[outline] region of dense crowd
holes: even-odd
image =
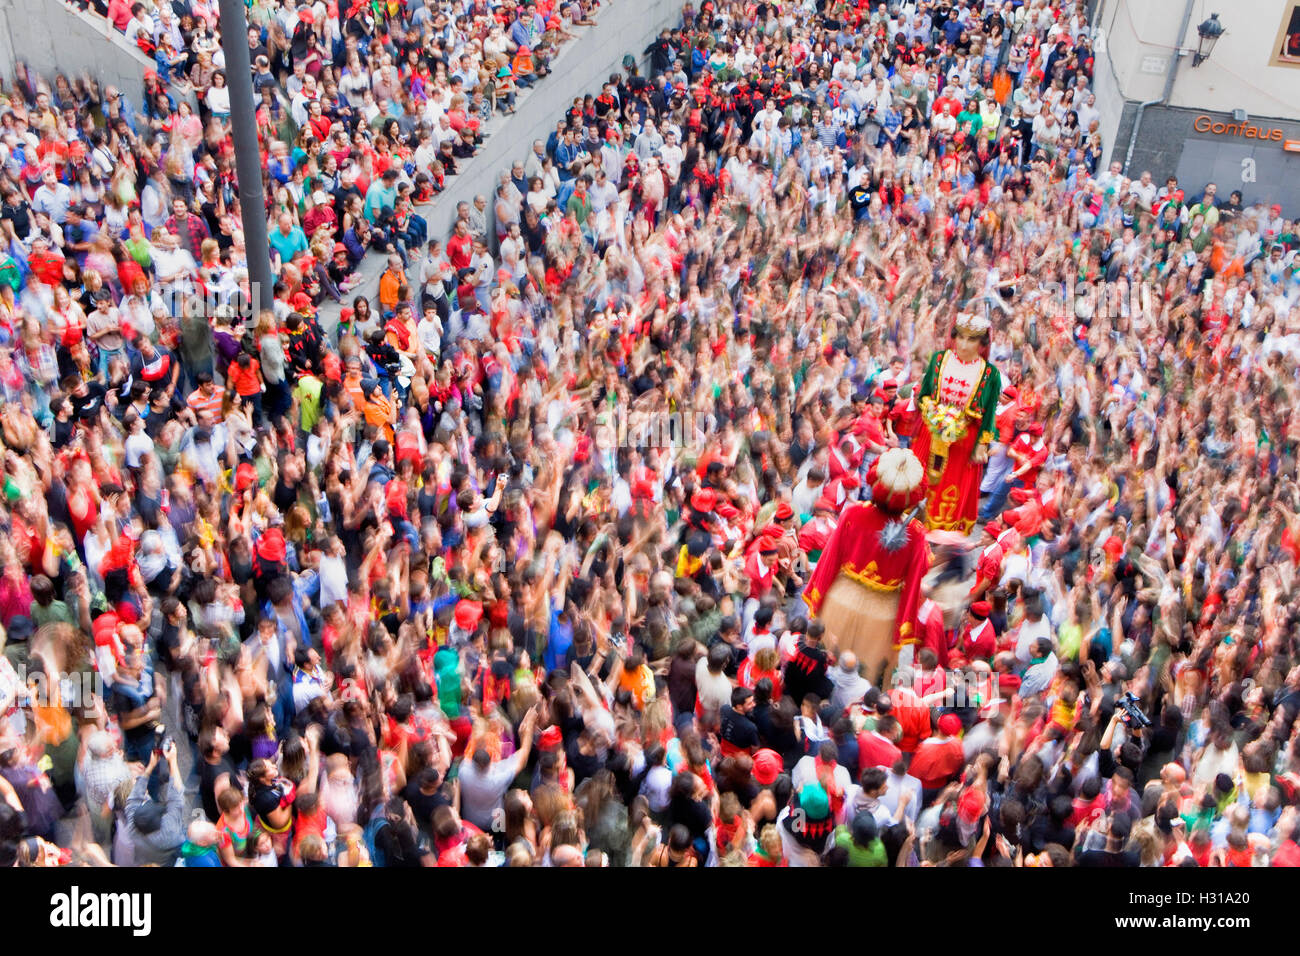
[[[582,99],[440,237],[418,213],[472,155],[484,122],[545,71],[548,56],[592,11],[576,2],[250,4],[250,37],[276,283],[273,309],[251,314],[214,3],[114,1],[97,10],[158,63],[139,92],[20,70],[0,113],[0,375],[5,494],[0,502],[0,863],[225,866],[1250,866],[1299,864],[1300,492],[1294,479],[1300,428],[1300,233],[1280,209],[1106,165],[1092,78],[1091,30],[1083,2],[702,3],[635,58]],[[918,433],[920,372],[959,314],[986,316],[1003,388],[974,532],[935,532],[917,642],[893,674],[867,673],[803,600],[811,571],[876,458]],[[368,252],[387,258],[377,297],[348,297]],[[325,298],[347,302],[336,329],[316,317]]]

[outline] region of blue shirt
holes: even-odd
[[[547,645],[543,655],[543,661],[547,671],[554,670],[563,665],[568,650],[573,642],[573,623],[564,624],[559,620],[563,608],[553,608],[548,635]]]
[[[364,208],[364,213],[368,221],[373,223],[382,208],[394,209],[397,196],[397,190],[396,185],[389,187],[384,186],[382,180],[374,181],[367,191]]]
[[[269,238],[269,243],[274,251],[278,254],[283,263],[288,263],[298,251],[305,251],[310,247],[302,229],[294,225],[286,236],[278,227],[272,231]]]

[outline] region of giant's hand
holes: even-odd
[[[984,444],[978,444],[973,451],[971,458],[974,464],[981,465],[987,463],[989,455],[988,445]]]

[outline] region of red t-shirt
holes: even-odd
[[[978,579],[996,582],[999,578],[1004,555],[1002,547],[995,543],[984,549],[979,558],[977,569]]]
[[[902,752],[898,747],[882,735],[874,731],[864,731],[858,736],[859,758],[859,766],[862,770],[874,767],[890,767],[901,758]]]
[[[895,688],[889,694],[893,707],[893,711],[903,730],[903,736],[898,745],[901,751],[907,753],[915,751],[920,741],[930,734],[931,721],[929,708],[920,704],[919,699],[909,688]]]
[[[936,789],[948,783],[964,764],[964,754],[960,739],[950,738],[942,741],[932,740],[924,741],[918,748],[909,767],[909,773],[918,778],[925,789]]]
[[[472,249],[473,239],[468,235],[463,236],[455,235],[446,243],[447,257],[453,268],[460,269],[469,267],[472,259]]]
[[[248,367],[244,368],[237,363],[232,363],[227,372],[227,377],[237,394],[243,397],[249,397],[261,392],[260,362],[256,359],[250,359]]]
[[[1273,858],[1270,865],[1274,867],[1300,867],[1300,845],[1289,839],[1282,843]]]
[[[981,660],[990,660],[996,652],[996,636],[993,626],[987,621],[983,621],[963,634],[960,648],[968,661]]]
[[[1033,488],[1036,484],[1039,472],[1047,460],[1048,450],[1046,442],[1040,437],[1036,438],[1028,433],[1022,433],[1015,438],[1011,447],[1016,453],[1030,460],[1032,464],[1030,468],[1019,477],[1026,487]]]

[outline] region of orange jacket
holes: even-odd
[[[394,273],[390,268],[381,275],[379,291],[379,297],[382,307],[387,311],[394,311],[399,301],[399,293],[403,278],[400,273]]]

